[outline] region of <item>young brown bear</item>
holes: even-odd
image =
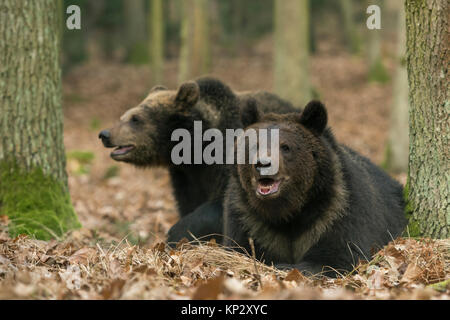
[[[224,205],[225,245],[235,247],[236,243],[250,252],[249,238],[253,238],[257,257],[283,268],[294,268],[313,273],[321,273],[324,267],[330,267],[335,270],[350,270],[361,259],[370,259],[371,249],[382,246],[401,234],[406,224],[403,212],[402,186],[364,157],[336,142],[327,124],[327,111],[320,102],[313,101],[306,106],[303,113],[294,113],[282,115],[268,114],[262,117],[252,103],[243,112],[243,120],[249,129],[279,129],[279,169],[277,174],[270,176],[261,176],[260,169],[272,165],[268,161],[251,164],[235,165],[227,190]],[[334,271],[323,272],[331,276],[335,275]]]
[[[198,237],[209,234],[222,232],[222,204],[225,187],[228,180],[228,172],[225,165],[188,164],[174,165],[171,160],[171,150],[179,142],[171,141],[172,132],[176,129],[184,128],[190,132],[193,140],[194,121],[202,121],[202,131],[215,127],[223,132],[227,128],[231,129],[241,127],[240,108],[252,98],[257,101],[262,111],[270,111],[280,113],[293,112],[294,108],[291,104],[269,93],[263,92],[235,94],[227,85],[216,79],[205,77],[183,83],[178,90],[170,90],[161,86],[154,87],[146,98],[137,106],[127,111],[116,125],[110,129],[101,131],[99,136],[106,148],[116,148],[110,153],[113,160],[126,162],[141,167],[163,166],[168,168],[173,186],[175,198],[181,217],[192,215],[191,219],[181,221],[169,231],[169,241],[177,241],[191,232]]]

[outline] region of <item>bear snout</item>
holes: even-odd
[[[102,130],[99,134],[99,138],[101,139],[104,146],[108,148],[114,147],[110,140],[110,131],[108,130]]]

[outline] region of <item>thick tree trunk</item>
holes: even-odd
[[[158,84],[162,83],[163,79],[164,63],[164,30],[163,11],[162,0],[151,0],[150,12],[149,19],[149,23],[151,27],[150,34],[151,34],[150,41],[150,57],[151,63],[152,85]]]
[[[449,117],[450,111],[449,92],[448,87],[449,79],[448,75],[449,57],[449,0],[406,0],[407,53],[407,63],[410,92],[410,138],[409,179],[408,186],[410,206],[412,213],[410,228],[415,235],[422,235],[437,238],[450,238],[450,121]]]
[[[285,99],[289,100],[295,105],[303,107],[311,98],[311,88],[309,76],[309,0],[275,0],[275,35],[274,72],[275,92]]]
[[[65,155],[63,141],[63,117],[61,103],[61,73],[59,61],[62,12],[58,10],[58,1],[51,0],[29,1],[3,0],[0,5],[0,169],[0,213],[9,216],[11,220],[10,230],[11,234],[30,233],[42,239],[60,235],[67,230],[79,226],[70,201],[67,185],[67,176],[65,170]]]
[[[389,171],[398,173],[407,171],[408,165],[409,141],[409,129],[408,116],[409,106],[408,95],[409,91],[408,84],[408,80],[405,55],[406,55],[406,37],[405,14],[404,5],[399,3],[397,10],[397,18],[398,22],[397,29],[397,67],[393,85],[393,104],[391,108],[391,112],[389,134],[389,138],[386,156],[386,166]]]
[[[182,0],[183,18],[181,30],[181,46],[179,70],[179,81],[182,82],[209,72],[210,68],[210,52],[209,29],[209,4],[208,0]]]

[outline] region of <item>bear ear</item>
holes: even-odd
[[[245,105],[241,110],[241,121],[243,125],[244,128],[249,126],[257,122],[258,122],[261,117],[260,113],[257,107],[256,99],[250,98]]]
[[[151,89],[149,93],[153,93],[159,91],[163,91],[168,90],[168,88],[164,86],[160,85],[157,85],[155,86]]]
[[[200,91],[199,87],[197,83],[193,81],[189,81],[184,83],[183,83],[178,90],[177,94],[176,95],[175,102],[176,106],[177,106],[183,109],[192,107],[194,105],[198,102],[200,95]]]
[[[306,106],[300,117],[299,122],[304,126],[314,132],[318,134],[322,134],[325,129],[327,125],[327,112],[325,106],[319,101],[310,101]]]

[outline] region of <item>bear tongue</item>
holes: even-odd
[[[273,181],[272,183],[268,184],[259,183],[257,189],[258,193],[262,195],[267,195],[272,194],[278,191],[280,183],[280,181]]]
[[[134,146],[126,146],[124,147],[119,147],[112,152],[112,154],[117,155],[121,155],[126,153],[134,148]]]

